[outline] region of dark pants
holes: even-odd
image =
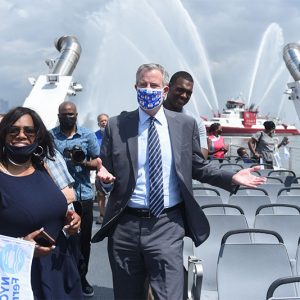
[[[163,214],[158,218],[154,218],[147,219],[134,216],[125,212],[121,218],[112,235],[108,240],[108,251],[113,277],[114,295],[116,299],[145,299],[148,291],[146,284],[149,281],[155,299],[165,300],[170,299],[175,300],[183,298],[183,259],[182,255],[183,247],[183,239],[185,232],[180,208],[176,210]]]
[[[91,238],[93,219],[93,201],[91,200],[82,200],[84,201],[80,201],[82,207],[81,222],[80,242],[80,246],[82,257],[83,255],[83,260],[80,261],[79,266],[79,271],[81,275],[81,277],[85,277],[88,271],[88,267],[90,255],[91,243]]]

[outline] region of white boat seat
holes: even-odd
[[[299,229],[300,227],[300,215],[298,210],[298,215],[290,215],[268,214],[264,214],[260,213],[256,215],[255,220],[254,227],[258,229],[274,230],[282,236],[283,240],[288,252],[289,258],[295,261],[298,244],[300,233]],[[268,236],[255,235],[255,242],[261,242],[268,243]]]
[[[268,195],[267,191],[260,187],[255,188],[241,187],[240,187],[235,195],[265,195],[269,196]]]
[[[218,257],[222,238],[224,234],[231,230],[240,229],[247,229],[248,225],[246,219],[244,215],[240,214],[241,215],[207,215],[208,220],[210,225],[210,235],[206,241],[203,244],[196,248],[194,248],[194,253],[196,257],[202,260],[203,266],[203,278],[202,289],[206,291],[213,291],[217,292],[217,287],[216,274]],[[247,243],[251,242],[250,235],[241,234],[233,237],[233,241],[241,243]],[[206,211],[204,208],[204,212]]]
[[[254,223],[255,215],[257,208],[261,206],[262,205],[271,204],[270,198],[269,197],[265,195],[261,196],[255,196],[249,195],[251,196],[243,195],[232,195],[229,199],[228,203],[234,205],[239,206],[244,211],[248,224],[250,228],[253,228]],[[273,208],[269,208],[268,211],[269,213],[273,213]]]
[[[287,251],[280,236],[272,231],[265,231],[265,234],[273,234],[277,237],[278,242],[272,244],[244,243],[232,243],[227,239],[232,235],[243,232],[247,234],[258,231],[253,229],[249,230],[228,232],[222,240],[217,269],[217,282],[218,286],[219,300],[258,300],[266,298],[267,291],[271,283],[278,278],[283,277],[292,276],[292,272]],[[294,287],[291,292],[290,288],[283,287],[275,296],[291,295],[296,297],[296,291]]]
[[[290,285],[292,290],[293,288],[291,285],[295,286],[295,283],[299,284],[300,282],[300,276],[296,276],[294,277],[288,277],[276,279],[270,286],[267,292],[267,296],[266,299],[269,300],[293,300],[297,299],[300,300],[300,296],[298,296],[294,297],[287,294],[283,297],[278,297],[276,296],[276,292],[280,289],[282,285]]]
[[[215,204],[220,206],[210,209],[210,211],[208,212],[220,214],[225,214],[225,210],[221,205],[223,204],[222,200],[220,196],[195,196],[194,198],[201,207],[203,206]]]
[[[284,184],[278,183],[266,183],[260,186],[260,187],[267,191],[268,194],[270,198],[271,202],[272,203],[276,203],[277,201],[278,192],[283,188],[285,188]]]

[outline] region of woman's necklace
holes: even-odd
[[[22,164],[15,163],[15,162],[8,158],[7,157],[7,162],[11,164],[13,166],[18,168],[23,167],[24,169],[24,170],[20,172],[23,173],[30,170],[33,166],[32,167],[31,161],[26,163]],[[16,176],[21,176],[19,175],[18,175],[14,172],[9,171],[9,165],[7,164],[0,163],[0,170],[5,173],[9,175]]]
[[[25,165],[23,164],[19,164],[15,162],[9,158],[7,158],[9,162],[15,166],[21,167]]]

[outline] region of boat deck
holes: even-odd
[[[107,249],[107,238],[103,241],[92,245],[91,250],[91,256],[89,266],[89,271],[87,275],[87,278],[89,282],[94,288],[95,293],[94,297],[86,297],[86,299],[114,300],[112,282],[112,276],[108,258]],[[95,202],[94,207],[94,220],[93,225],[92,234],[96,233],[102,226],[95,224],[96,219],[99,214],[98,206]]]
[[[87,278],[89,282],[94,288],[95,294],[93,298],[90,297],[89,299],[93,299],[110,300],[114,299],[113,291],[112,278],[112,274],[110,268],[107,251],[107,238],[103,241],[92,245],[91,252],[91,256],[88,275],[87,273]],[[292,169],[299,170],[300,153],[300,149],[298,140],[291,139],[291,144],[288,146],[290,154],[289,160],[285,160],[283,157],[283,149],[280,149],[280,153],[282,157],[282,161],[286,169],[291,169],[291,165],[296,167]],[[235,138],[233,138],[228,141],[231,146],[230,154],[232,151],[232,154],[236,153],[236,149],[242,145],[243,138],[238,140]],[[93,226],[92,230],[94,235],[100,228],[102,226],[95,223],[97,217],[99,213],[97,203],[94,203],[94,219]],[[218,299],[214,294],[206,296],[205,299]],[[300,172],[296,172],[297,175]]]

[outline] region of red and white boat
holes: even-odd
[[[276,125],[276,135],[298,135],[300,134],[299,130],[294,126],[296,125],[285,124],[279,119],[275,118],[259,116],[257,107],[256,109],[252,104],[248,109],[245,105],[244,101],[239,98],[235,99],[231,99],[226,102],[226,107],[222,113],[217,113],[210,121],[202,117],[204,121],[207,131],[212,123],[220,123],[222,127],[222,135],[238,136],[251,135],[260,130],[264,130],[263,123],[267,120],[272,120]]]

